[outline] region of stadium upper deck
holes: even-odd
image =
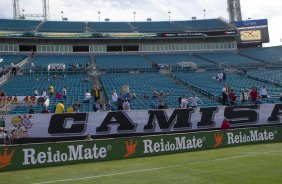
[[[175,32],[207,30],[225,30],[231,27],[229,24],[220,19],[193,20],[187,21],[172,21],[136,22],[85,22],[51,21],[45,21],[45,22],[26,20],[18,20],[0,19],[0,30],[9,31],[24,31],[47,32],[55,32],[74,33],[91,32],[106,33],[110,32],[115,33],[137,33],[135,32],[143,33],[154,32],[152,33],[161,32]]]

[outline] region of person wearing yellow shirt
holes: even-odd
[[[74,109],[72,105],[69,105],[67,109],[67,113],[73,113],[74,111]]]
[[[56,113],[60,114],[64,113],[64,101],[59,102],[56,106],[55,114]]]
[[[49,92],[50,96],[52,96],[54,92],[54,88],[53,84],[50,84],[49,88]]]

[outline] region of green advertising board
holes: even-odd
[[[225,131],[219,131],[199,132],[163,135],[137,137],[127,138],[109,139],[97,140],[54,143],[35,144],[0,147],[0,171],[4,171],[16,169],[23,169],[71,164],[85,163],[119,159],[124,159],[175,153],[201,150],[214,149],[236,146],[250,144],[276,142],[282,142],[282,126],[277,126],[275,127],[248,128]]]

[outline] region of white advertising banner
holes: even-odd
[[[245,127],[276,124],[282,124],[281,120],[282,112],[282,104],[265,104],[267,105],[236,106],[224,107],[226,106],[189,109],[146,110],[136,111],[124,111],[102,112],[76,113],[54,114],[11,115],[4,116],[5,126],[14,138],[22,138],[26,137],[33,138],[44,138],[61,137],[93,135],[109,135],[114,134],[118,135],[127,134],[147,134],[164,133],[184,131],[195,131],[220,128],[224,119],[226,119],[230,122],[231,128],[238,127]]]

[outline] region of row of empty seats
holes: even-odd
[[[41,70],[46,71],[49,64],[64,64],[67,70],[73,69],[75,64],[75,68],[85,68],[88,63],[89,65],[90,59],[90,57],[85,55],[84,56],[74,55],[36,55],[33,59],[32,61],[35,66],[38,70]],[[31,66],[25,66],[28,68]]]
[[[275,64],[277,64],[282,65],[282,47],[280,46],[276,46],[278,47],[260,48],[244,49],[240,51],[240,54],[263,61],[268,62]]]
[[[280,68],[272,69],[256,70],[250,70],[246,73],[249,73],[247,74],[258,79],[263,80],[270,83],[277,83],[282,85],[282,69]]]
[[[227,29],[230,27],[229,24],[219,19],[192,20],[186,21],[168,21],[134,22],[90,22],[56,21],[44,21],[40,26],[41,21],[22,20],[0,19],[0,30],[15,31],[35,31],[38,25],[38,32],[68,32],[72,33],[93,32],[109,32],[116,33],[139,32],[143,33],[152,32],[178,32],[198,30],[218,30]]]
[[[25,20],[18,20],[4,19],[0,19],[0,30],[13,31],[30,31],[35,30],[36,26],[38,26],[40,22],[41,21]]]
[[[151,65],[148,60],[147,60],[143,57],[139,55],[97,55],[99,56],[95,56],[95,58],[98,69],[102,70],[113,69],[138,69],[151,68]]]
[[[218,53],[203,53],[195,54],[198,56],[209,61],[216,63],[219,65],[225,66],[228,67],[249,67],[262,66],[266,64],[266,63],[261,62],[250,58],[239,55],[237,53],[227,52],[222,52]]]
[[[0,55],[0,59],[1,63],[0,62],[0,67],[9,66],[11,66],[12,62],[15,66],[17,64],[26,58],[28,56],[22,55]]]
[[[215,64],[194,56],[189,54],[153,54],[151,55],[147,55],[148,58],[154,62],[158,64],[163,64],[175,66],[180,66],[179,63],[184,62],[192,62],[194,63],[199,67],[211,68],[216,66]]]
[[[179,63],[186,62],[190,62],[194,64],[198,68],[217,68],[221,66],[230,67],[254,67],[269,66],[269,63],[258,58],[250,58],[250,56],[245,56],[241,55],[242,51],[238,53],[232,52],[215,52],[207,53],[185,54],[159,54],[137,55],[139,54],[131,55],[118,55],[114,54],[108,55],[94,55],[94,59],[96,60],[97,68],[101,70],[118,70],[125,69],[123,70],[134,69],[150,69],[154,68],[155,64],[164,65],[170,65],[174,68],[180,68],[182,65]],[[86,55],[35,55],[32,61],[35,65],[35,66],[41,70],[46,70],[49,64],[65,64],[66,69],[72,69],[74,64],[79,68],[85,68],[86,65],[90,63],[90,56]],[[259,49],[255,52],[261,53],[260,52],[265,53],[271,51],[276,53],[275,59],[269,58],[268,61],[279,65],[279,60],[282,60],[281,47],[276,47],[272,48],[267,48]],[[10,65],[12,61],[15,65],[16,64],[24,59],[27,56],[21,55],[4,55],[0,56],[3,60],[0,66]],[[246,52],[247,54],[250,50],[248,48]],[[259,57],[259,54],[256,56]]]

